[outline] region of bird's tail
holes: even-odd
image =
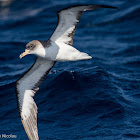
[[[88,60],[93,58],[86,53],[80,52],[79,56],[79,60]]]
[[[88,60],[93,58],[86,53],[80,52],[73,54],[73,58],[72,56],[70,61],[74,61],[83,60]]]

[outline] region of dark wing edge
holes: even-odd
[[[37,58],[35,62],[27,72],[18,80],[17,79],[16,85],[16,89],[17,103],[19,111],[19,112],[24,129],[27,135],[30,140],[37,140],[39,139],[38,135],[37,120],[37,113],[38,111],[37,106],[33,98],[35,94],[39,88],[38,88],[40,84],[41,84],[44,79],[56,62],[52,61],[47,61],[40,58]],[[40,73],[40,78],[38,78],[36,82],[34,79],[35,83],[33,84],[28,83],[28,82],[32,80],[27,78],[31,78],[36,75],[35,71],[38,72],[42,72],[43,70],[42,76]],[[26,117],[26,113],[24,115],[24,112],[26,112],[26,106],[27,108],[28,106],[27,112],[30,111],[30,115],[27,115]],[[29,104],[28,101],[24,101],[25,100],[28,98],[30,102]],[[27,103],[30,106],[23,105],[27,102]],[[27,96],[26,90],[28,89],[28,94]],[[23,82],[27,80],[27,82],[27,83],[26,83]],[[45,65],[48,65],[46,68]],[[41,65],[40,63],[41,61]],[[43,68],[44,66],[44,70]],[[27,86],[27,89],[26,88]],[[25,91],[22,91],[23,90]]]

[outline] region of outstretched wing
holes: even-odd
[[[55,63],[54,61],[48,61],[41,58],[37,58],[36,62],[33,65],[26,73],[26,74],[17,81],[16,85],[16,89],[17,99],[19,111],[21,118],[21,120],[27,135],[30,140],[36,140],[40,139],[38,137],[37,120],[37,107],[35,102],[33,98],[35,94],[39,88],[38,87],[41,83],[44,78],[48,73]]]
[[[118,9],[115,7],[103,5],[84,5],[82,6],[75,6],[68,8],[62,10],[58,12],[58,24],[56,29],[52,35],[50,39],[51,40],[57,42],[62,42],[66,44],[71,45],[73,44],[73,39],[77,25],[83,12],[87,10],[93,10],[99,8],[113,8]]]

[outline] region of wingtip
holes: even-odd
[[[119,7],[111,6],[106,6],[106,4],[104,8],[108,8],[117,9],[121,9]]]
[[[91,8],[95,9],[98,8],[108,8],[117,9],[121,9],[119,8],[114,6],[104,5],[91,5]],[[90,5],[89,4],[89,6],[90,6]]]
[[[58,15],[61,11],[66,10],[70,8],[84,6],[88,6],[85,8],[85,12],[87,10],[91,10],[99,8],[108,8],[117,9],[121,9],[119,8],[114,6],[106,5],[95,5],[97,4],[94,5],[90,4],[86,5],[83,4],[79,5],[75,5],[69,6],[66,8],[61,9],[58,11],[57,12]],[[87,9],[86,10],[86,8],[87,8]],[[84,10],[83,9],[83,11],[84,11]]]

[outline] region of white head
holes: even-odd
[[[24,51],[20,56],[20,58],[21,58],[29,54],[34,54],[41,57],[45,57],[46,54],[44,46],[42,45],[40,41],[36,40],[34,40],[30,42],[26,45],[25,53]]]

